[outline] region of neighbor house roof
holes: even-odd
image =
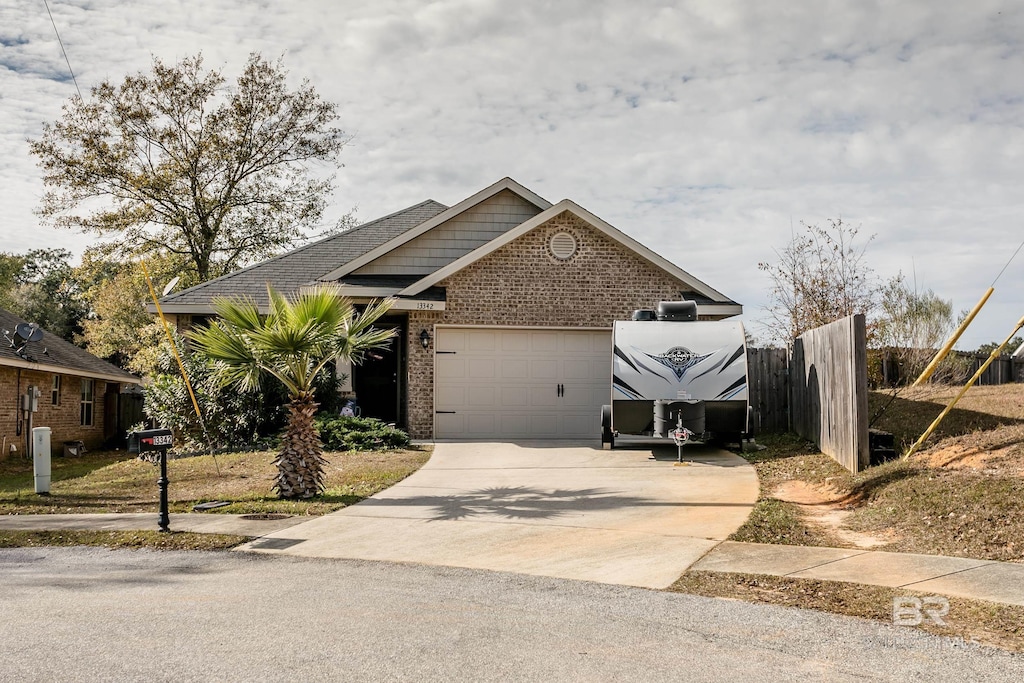
[[[0,343],[0,366],[5,366],[58,374],[72,375],[114,382],[141,384],[141,379],[109,363],[49,332],[42,330],[42,340],[26,342],[16,335],[17,326],[28,322],[6,310],[0,308],[0,330],[3,334],[3,339]]]
[[[313,286],[328,284],[353,300],[392,296],[402,299],[444,301],[445,293],[439,282],[565,211],[575,215],[622,246],[666,271],[689,287],[686,295],[698,302],[700,314],[733,316],[742,312],[742,306],[568,199],[554,205],[510,178],[504,178],[450,208],[430,200],[245,269],[161,299],[161,305],[167,313],[211,314],[210,300],[217,297],[247,296],[266,306],[266,283],[287,294]],[[489,231],[458,232],[456,248],[435,249],[424,241],[480,211],[509,212],[488,215]],[[415,269],[391,270],[396,254],[404,253],[408,264],[410,249],[417,256]]]

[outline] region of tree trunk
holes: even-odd
[[[278,473],[274,488],[282,499],[313,498],[324,490],[324,466],[327,462],[322,456],[322,445],[313,421],[318,405],[309,394],[293,398],[289,406],[288,428],[282,439],[281,450],[274,462],[278,469]]]

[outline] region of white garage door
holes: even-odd
[[[526,439],[571,438],[595,439],[600,437],[600,407],[610,402],[611,334],[609,330],[569,330],[454,328],[437,329],[435,344],[435,439]]]

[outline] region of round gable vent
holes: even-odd
[[[551,237],[549,244],[549,248],[552,255],[559,260],[567,260],[571,258],[575,255],[577,248],[577,242],[574,236],[567,232],[558,232]]]

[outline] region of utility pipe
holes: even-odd
[[[952,401],[933,422],[903,457],[908,459],[935,430],[941,422],[967,391],[980,377],[993,361],[1000,356],[1004,348],[1024,325],[1024,316],[1017,323],[1014,329],[1000,345],[992,351],[989,357]]]
[[[994,291],[994,287],[990,287],[942,348],[940,350],[914,383],[912,386],[918,386],[927,381],[934,373],[937,368],[939,363],[948,355],[957,341],[973,320],[987,301]]]

